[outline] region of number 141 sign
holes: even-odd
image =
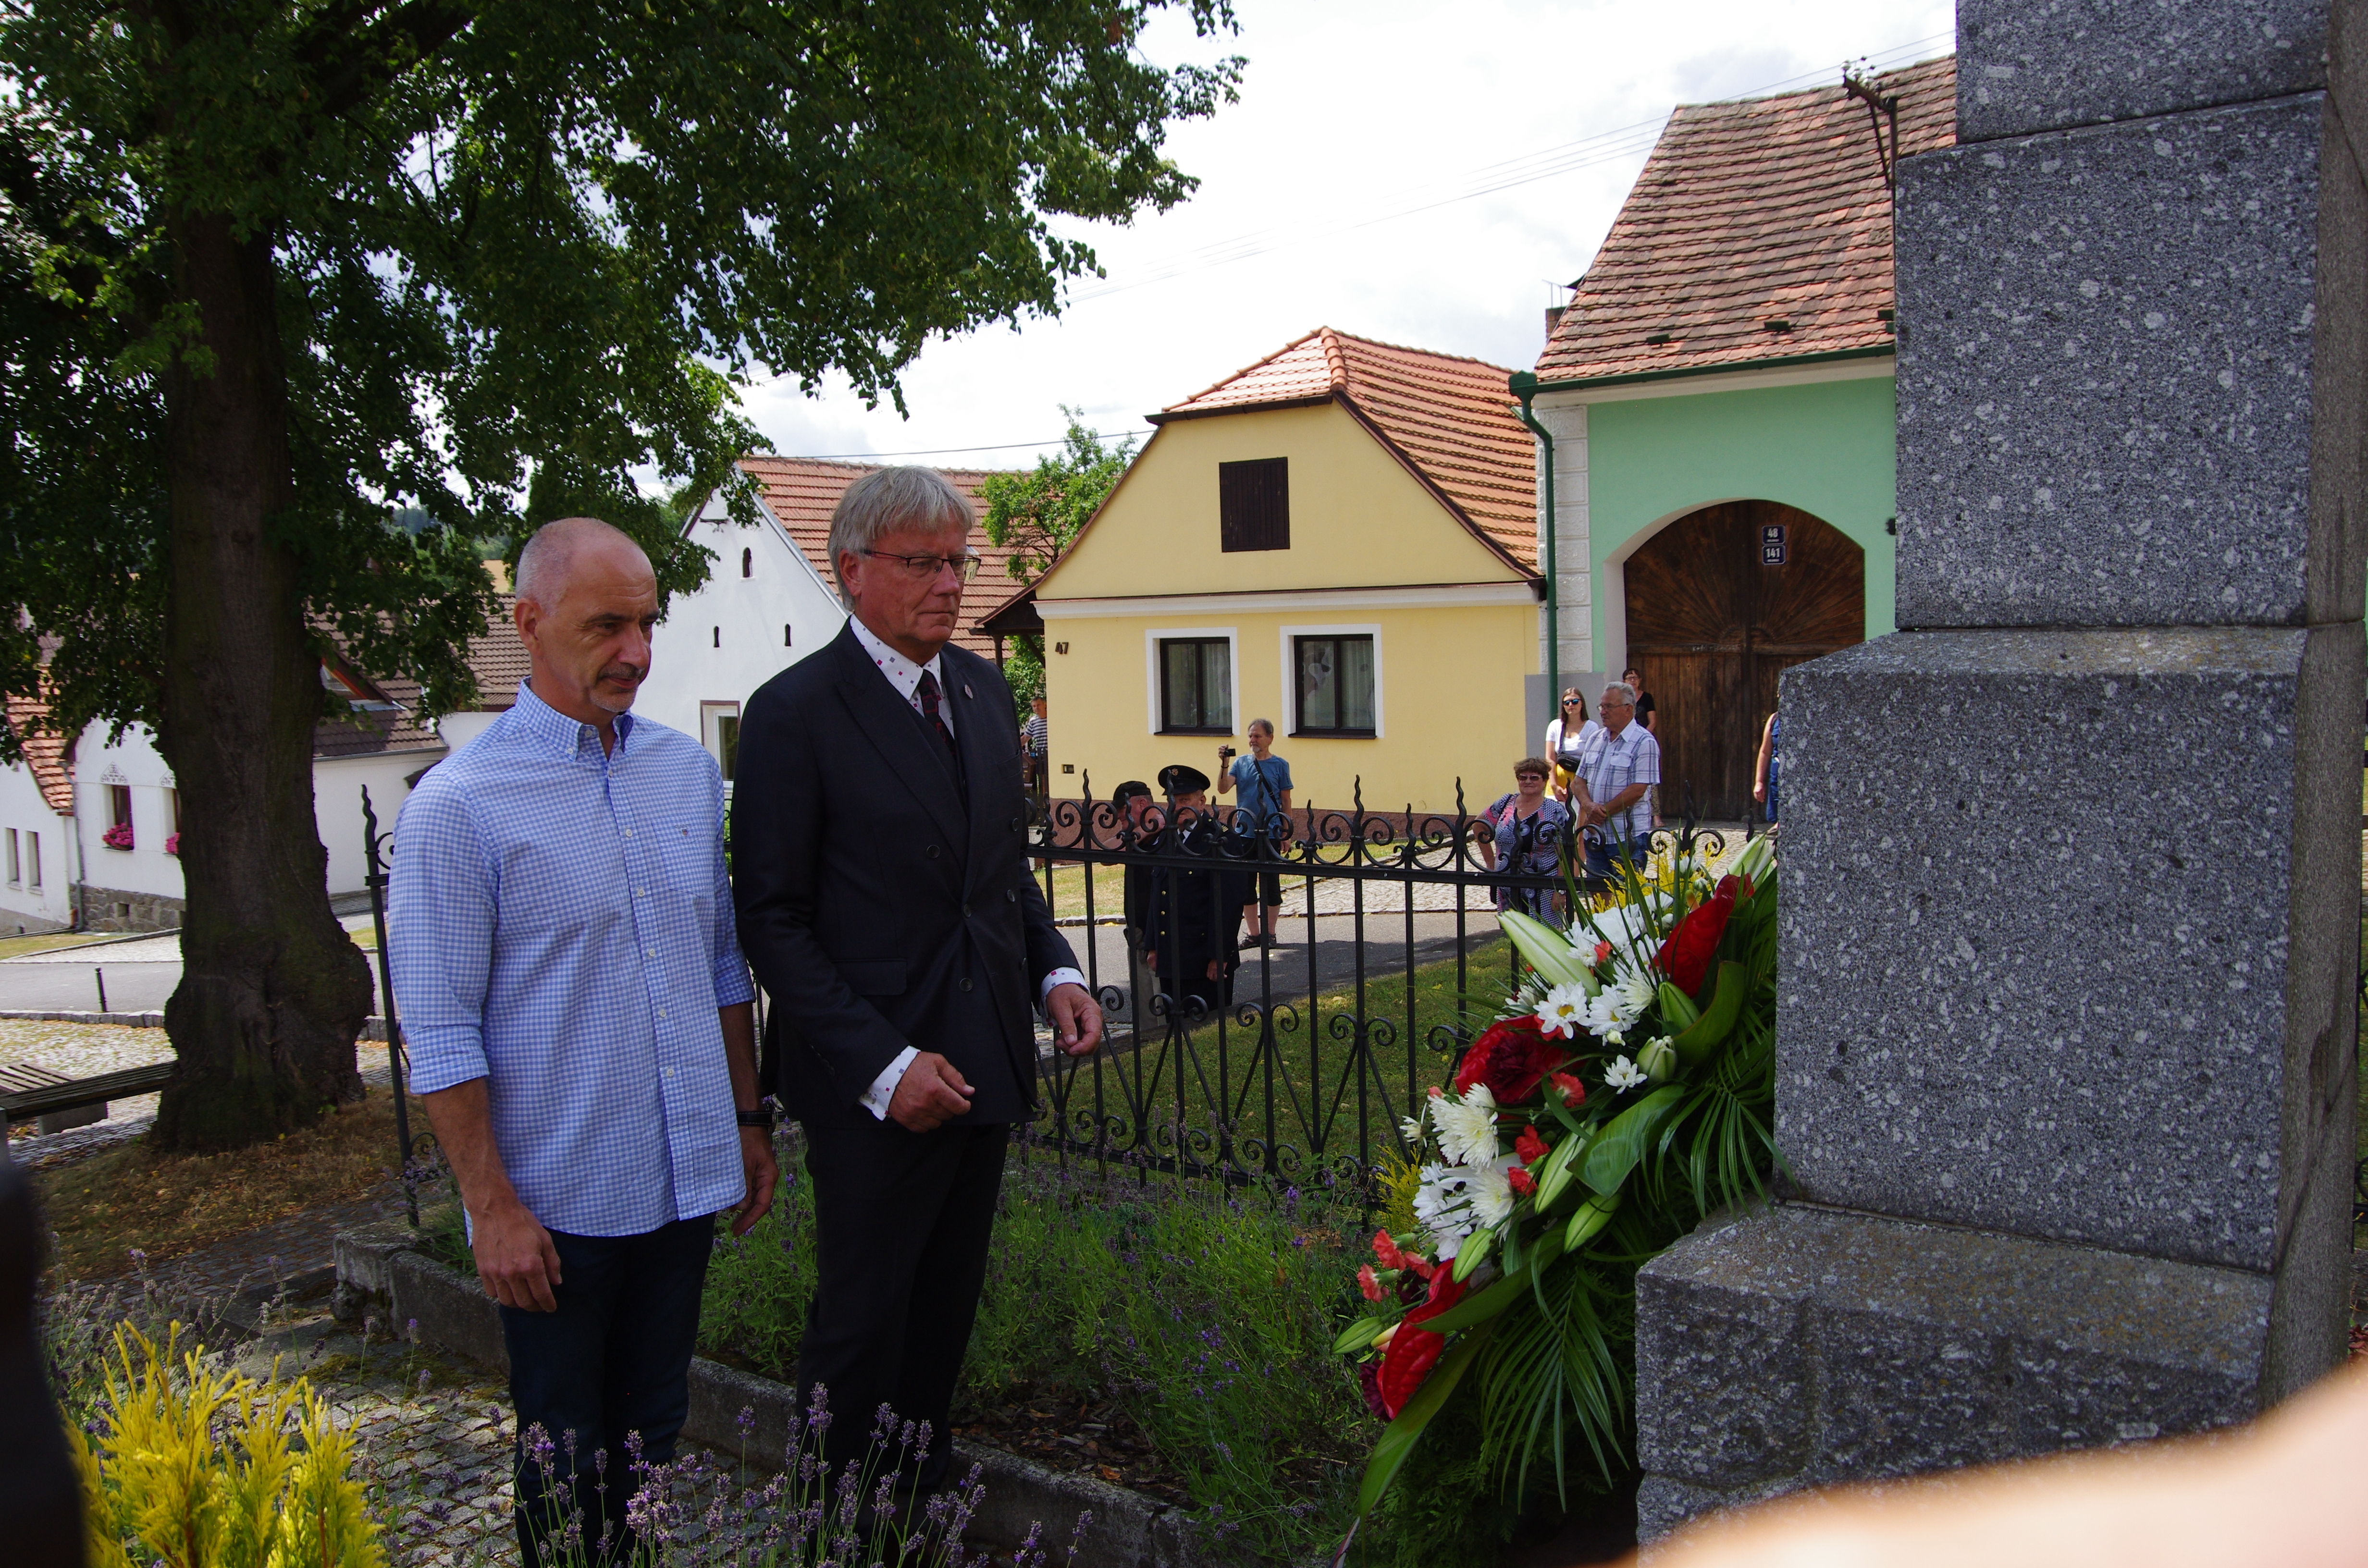
[[[1761,564],[1769,566],[1781,566],[1786,564],[1788,557],[1787,524],[1763,525],[1760,529]]]

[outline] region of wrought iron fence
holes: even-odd
[[[381,1013],[383,1017],[398,1145],[400,1174],[408,1221],[416,1228],[419,1222],[418,1191],[437,1144],[432,1131],[413,1129],[408,1108],[407,1057],[392,983],[386,892],[390,880],[393,830],[380,831],[370,793],[366,786],[361,789],[366,855],[366,880],[375,936]]]
[[[1349,810],[1300,809],[1261,824],[1244,808],[1169,809],[1140,797],[1128,804],[1093,799],[1088,777],[1083,799],[1054,801],[1031,826],[1048,903],[1069,915],[1073,943],[1107,1017],[1107,1048],[1083,1062],[1040,1051],[1042,1112],[1027,1139],[1063,1154],[1235,1179],[1361,1181],[1405,1144],[1398,1126],[1504,1004],[1518,969],[1509,944],[1486,958],[1500,902],[1550,905],[1588,881],[1569,844],[1549,840],[1552,869],[1512,870],[1494,861],[1494,822],[1467,809],[1460,782],[1454,812],[1371,812],[1358,790]],[[1233,946],[1248,904],[1282,906],[1281,945]],[[1702,833],[1696,843],[1708,855],[1725,848],[1719,834]],[[1668,848],[1678,831],[1661,830],[1656,847]]]

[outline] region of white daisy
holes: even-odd
[[[1641,1085],[1646,1081],[1646,1075],[1627,1057],[1623,1055],[1616,1058],[1605,1073],[1605,1084],[1613,1090],[1625,1090]]]
[[[1477,1225],[1472,1208],[1470,1188],[1473,1174],[1469,1169],[1434,1164],[1424,1165],[1413,1203],[1415,1214],[1441,1261],[1453,1260],[1463,1241]]]
[[[1506,1175],[1515,1161],[1512,1156],[1504,1156],[1473,1171],[1470,1188],[1473,1210],[1481,1227],[1494,1227],[1511,1216],[1517,1199]]]
[[[1591,1000],[1582,985],[1571,984],[1554,987],[1538,1006],[1535,1015],[1547,1036],[1567,1038],[1585,1026]]]
[[[1462,1098],[1448,1094],[1430,1100],[1429,1119],[1437,1131],[1441,1152],[1452,1165],[1462,1166],[1482,1165],[1496,1158],[1498,1150],[1496,1125],[1497,1105],[1485,1084],[1475,1084]]]

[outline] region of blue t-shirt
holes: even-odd
[[[1262,765],[1253,755],[1246,753],[1236,757],[1229,769],[1243,811],[1256,813],[1260,821],[1270,824],[1281,814],[1281,795],[1294,788],[1288,763],[1281,756],[1270,754]]]

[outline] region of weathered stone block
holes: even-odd
[[[2348,1149],[2356,943],[2358,843],[2342,802],[2357,763],[2363,647],[2358,622],[2307,631],[1901,632],[1785,672],[1786,811],[1779,1024],[1778,1134],[1805,1196],[1820,1201],[2269,1272],[2281,1267],[2335,1126]],[[2331,1324],[2306,1356],[2330,1356]]]
[[[2357,172],[2321,93],[2265,103],[1934,152],[1902,165],[1899,203],[1898,619],[1901,626],[2294,624],[2358,618],[2362,600],[2360,360],[2361,204]]]
[[[2217,1426],[2255,1414],[2270,1324],[2271,1284],[2264,1276],[2005,1235],[1781,1204],[1696,1233],[1640,1271],[1637,1346],[1641,1537],[1661,1534],[1690,1514],[1830,1482],[1898,1476]]]
[[[2327,0],[1961,0],[1958,8],[1958,139],[1981,141],[2293,94],[2326,86],[2329,6]]]

